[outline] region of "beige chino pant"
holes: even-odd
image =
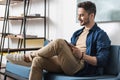
[[[49,44],[42,48],[37,51],[33,52],[32,55],[35,56],[33,59],[31,67],[30,75],[29,76],[29,80],[42,80],[42,73],[44,69],[50,72],[63,72],[68,75],[72,75],[76,73],[78,71],[84,67],[83,61],[81,59],[81,61],[74,56],[70,48],[63,39],[58,39],[56,40],[49,43]]]

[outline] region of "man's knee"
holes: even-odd
[[[63,39],[56,39],[56,41],[55,39],[56,43],[64,45],[62,44],[65,44],[65,40]]]

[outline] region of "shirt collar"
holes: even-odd
[[[97,27],[97,24],[95,22],[94,26],[89,30],[91,31],[95,31]]]

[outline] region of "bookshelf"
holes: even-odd
[[[34,43],[34,42],[36,43],[36,41],[40,41],[41,42],[36,44],[38,44],[42,45],[46,39],[46,0],[44,0],[43,6],[44,6],[43,10],[44,15],[39,15],[42,13],[38,14],[31,14],[33,15],[28,14],[29,7],[30,5],[30,1],[32,0],[2,0],[4,1],[0,1],[0,5],[5,5],[5,11],[4,16],[0,16],[0,21],[4,21],[3,22],[2,32],[0,32],[0,39],[1,37],[0,44],[1,44],[0,47],[1,60],[0,61],[0,68],[1,66],[3,54],[4,53],[17,52],[19,52],[17,51],[26,53],[26,51],[35,50],[39,49],[43,46],[37,46],[37,47],[33,45]],[[41,36],[37,36],[36,34],[27,34],[27,32],[25,31],[27,31],[26,27],[27,21],[32,22],[38,21],[36,20],[41,21],[43,22],[41,22],[43,25],[43,34],[45,35]],[[23,6],[23,11],[22,15],[17,16],[15,15],[16,16],[11,16],[10,13],[10,9],[11,5],[13,6],[18,4],[20,4],[18,3],[23,4],[24,8]],[[16,23],[17,21],[20,25],[19,28],[19,32],[15,34],[10,31],[10,25],[8,24],[12,23],[12,24]],[[16,44],[15,48],[11,47],[10,41],[15,41],[16,43]],[[5,43],[9,44],[8,45],[7,48],[5,47]],[[29,46],[32,45],[34,46]],[[33,44],[31,44],[32,42]]]

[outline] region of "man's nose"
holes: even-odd
[[[78,16],[78,20],[81,20],[81,16]]]

